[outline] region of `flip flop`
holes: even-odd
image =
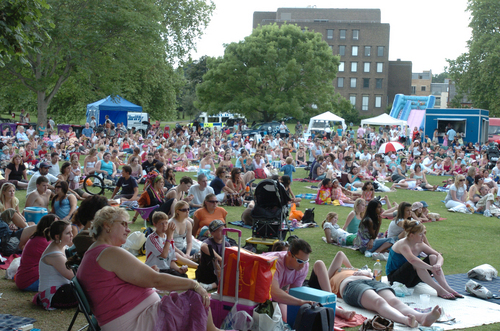
[[[444,296],[438,295],[438,297],[448,300],[456,300],[456,297],[451,293],[450,293],[443,295]]]
[[[461,299],[465,297],[457,292],[451,292],[452,295],[456,297],[454,298],[461,298]]]

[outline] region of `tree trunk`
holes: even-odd
[[[37,102],[38,120],[37,125],[40,126],[47,128],[47,116],[48,100],[47,102],[45,98],[46,92],[44,91],[37,91]]]

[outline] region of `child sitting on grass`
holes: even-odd
[[[353,242],[356,237],[356,234],[351,234],[339,227],[338,223],[338,214],[334,212],[330,212],[326,215],[326,219],[323,221],[322,225],[327,243],[336,243],[343,246],[352,246]]]

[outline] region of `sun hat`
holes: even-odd
[[[218,229],[223,226],[225,226],[225,223],[221,220],[216,219],[211,222],[209,226],[209,231],[212,232],[216,231]]]
[[[412,211],[414,211],[418,209],[423,207],[423,204],[420,202],[416,202],[412,204]]]
[[[427,208],[428,206],[428,204],[424,201],[419,202],[421,203],[423,208]]]

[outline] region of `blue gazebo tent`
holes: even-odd
[[[95,116],[96,120],[98,124],[104,124],[105,120],[105,116],[108,115],[111,121],[115,123],[121,123],[123,122],[126,127],[127,125],[127,112],[142,112],[142,107],[134,104],[121,97],[117,94],[115,97],[109,96],[103,99],[87,105],[87,109],[86,116],[87,122],[91,122],[91,116]]]

